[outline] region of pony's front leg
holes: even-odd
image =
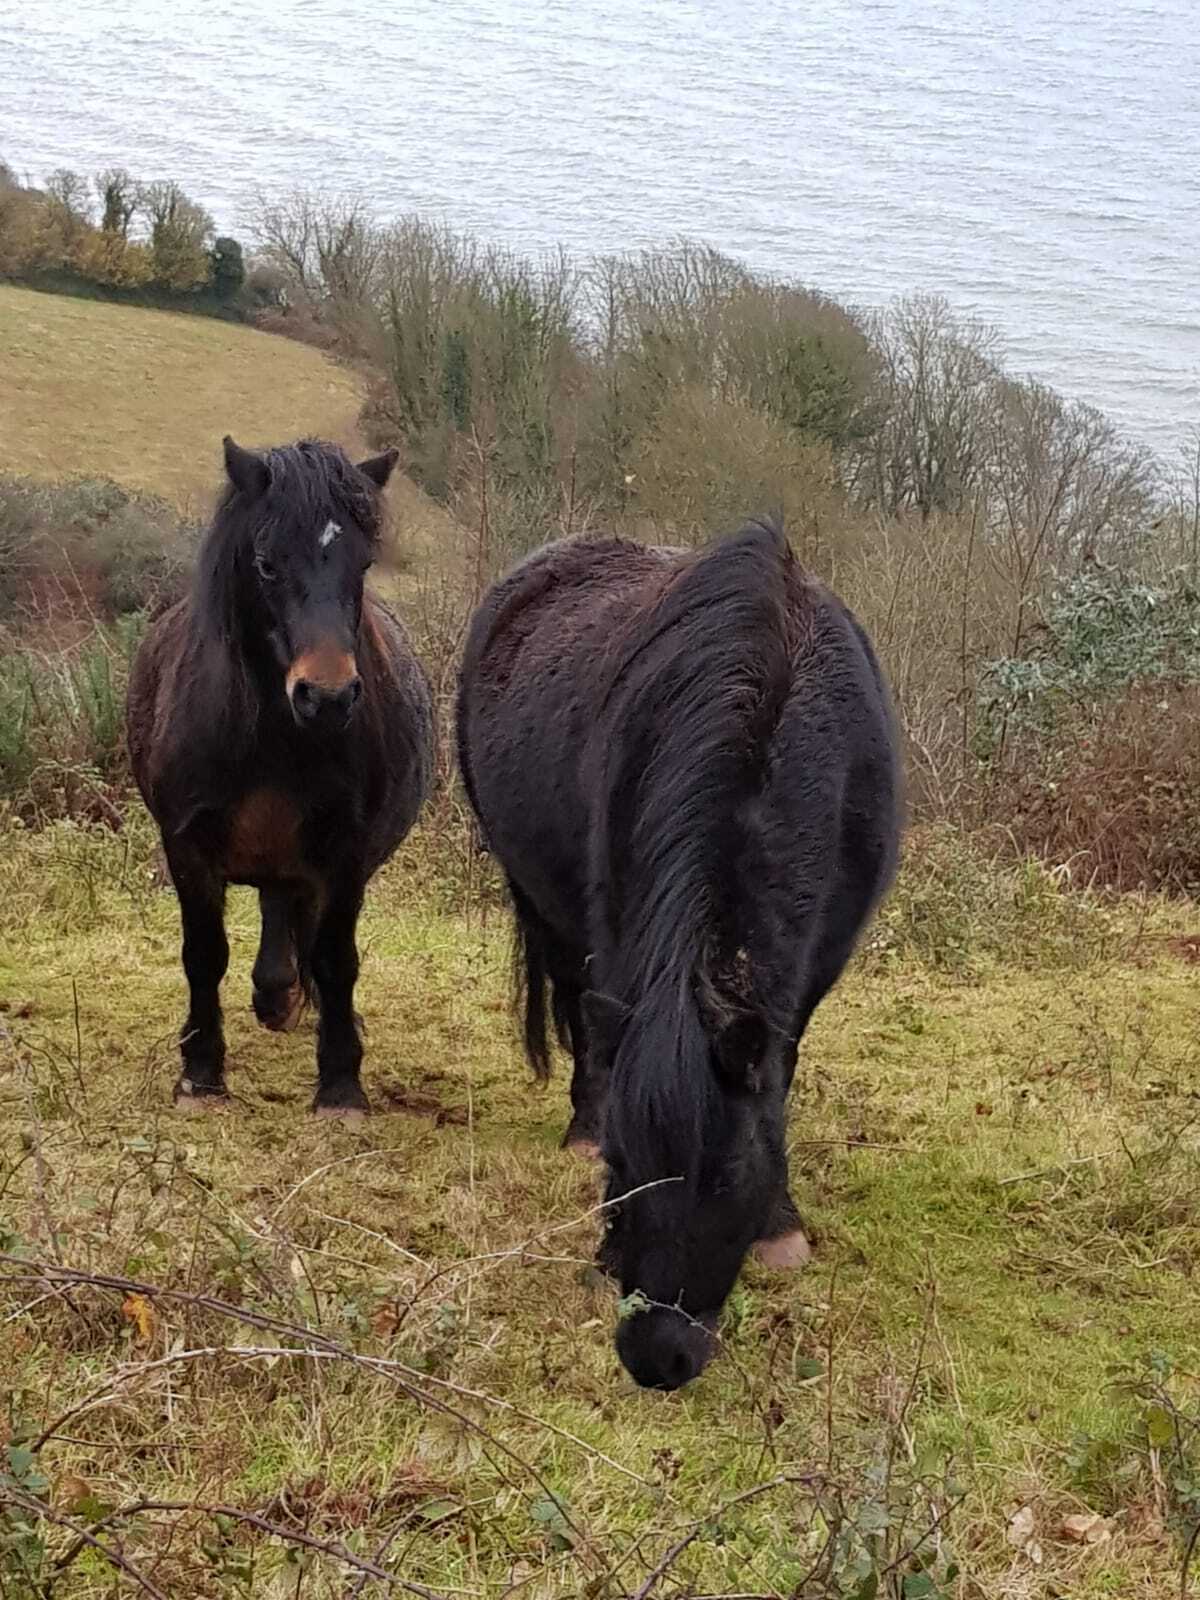
[[[811,1259],[813,1248],[806,1226],[791,1194],[786,1146],[786,1104],[796,1066],[797,1046],[794,1040],[789,1043],[782,1065],[784,1093],[778,1103],[775,1117],[768,1124],[767,1138],[773,1149],[777,1176],[775,1194],[764,1229],[754,1247],[754,1254],[764,1265],[776,1269],[791,1269],[805,1265]]]
[[[312,947],[312,971],[319,1000],[318,1083],[312,1110],[320,1114],[367,1113],[371,1108],[360,1084],[360,1068],[363,1052],[353,1000],[359,962],[355,939],[357,921],[363,897],[363,883],[357,875],[335,888],[320,917]]]
[[[182,1070],[173,1094],[177,1103],[205,1097],[217,1097],[226,1094],[224,1078],[225,1051],[219,993],[228,963],[229,950],[224,927],[225,882],[207,867],[182,854],[168,852],[168,861],[180,904],[183,936],[182,960],[189,987],[189,1011],[180,1033]]]
[[[792,1197],[785,1178],[784,1184],[778,1195],[762,1237],[754,1244],[754,1253],[758,1260],[770,1268],[788,1270],[805,1265],[812,1258],[812,1243],[798,1209]]]

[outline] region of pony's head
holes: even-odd
[[[689,996],[672,998],[652,989],[629,1012],[612,1001],[592,1005],[591,1024],[606,1029],[613,1067],[604,1141],[610,1209],[602,1260],[619,1282],[627,1311],[618,1325],[616,1344],[622,1363],[641,1386],[675,1390],[696,1377],[714,1353],[717,1319],[752,1245],[765,1235],[786,1188],[783,1057],[761,1019],[747,1013],[716,1020]],[[687,1064],[674,1083],[665,1083],[657,1070],[669,1060]]]
[[[381,512],[380,496],[398,457],[393,450],[354,465],[339,447],[311,440],[260,454],[243,448],[226,436],[223,449],[228,485],[216,523],[230,525],[233,536],[222,543],[235,567],[240,606],[275,667],[297,726],[335,732],[346,726],[363,691],[356,658],[365,578],[378,544]]]

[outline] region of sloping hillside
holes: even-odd
[[[279,443],[311,432],[356,446],[360,391],[357,376],[310,348],[285,339],[210,319],[53,295],[2,284],[0,298],[0,470],[36,477],[101,476],[165,497],[192,511],[203,511],[218,477],[220,438],[229,431],[248,444]]]

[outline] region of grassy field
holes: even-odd
[[[221,437],[229,431],[247,445],[277,444],[310,432],[357,449],[358,377],[307,346],[214,319],[142,309],[0,285],[0,364],[5,380],[0,393],[0,470],[45,480],[67,477],[109,477],[128,488],[154,493],[200,515],[207,509],[217,478]]]
[[[565,1072],[544,1092],[528,1081],[508,1018],[505,919],[446,804],[374,886],[361,933],[371,1121],[356,1128],[310,1119],[314,1034],[264,1035],[248,1011],[255,907],[243,891],[230,895],[233,959],[226,990],[232,1108],[184,1118],[169,1103],[184,996],[174,896],[160,885],[148,821],[114,786],[105,826],[18,827],[0,806],[0,1600],[107,1600],[114,1595],[344,1600],[360,1594],[653,1600],[705,1596],[862,1600],[1147,1600],[1197,1593],[1184,1554],[1200,1515],[1200,1228],[1194,927],[1187,906],[1085,898],[1036,865],[993,866],[948,831],[914,840],[900,884],[853,971],[815,1020],[796,1081],[790,1131],[795,1189],[818,1245],[812,1267],[789,1279],[749,1266],[725,1313],[722,1356],[693,1388],[672,1397],[637,1392],[612,1351],[617,1294],[595,1271],[598,1174],[556,1148],[567,1115]],[[355,445],[356,382],[311,350],[214,322],[0,288],[0,469],[42,477],[98,473],[201,511],[217,484],[221,433],[264,444],[315,431]],[[468,537],[406,480],[388,490],[407,565],[380,578],[403,606],[444,698],[473,572]]]
[[[819,1242],[812,1268],[789,1279],[750,1266],[726,1311],[723,1355],[694,1387],[672,1397],[636,1392],[612,1352],[616,1294],[594,1271],[596,1174],[555,1147],[566,1117],[565,1076],[541,1093],[528,1082],[506,1019],[507,934],[496,906],[459,897],[418,838],[374,889],[363,929],[367,1084],[378,1113],[358,1129],[310,1119],[313,1034],[261,1034],[248,1011],[253,906],[242,892],[231,897],[234,954],[226,995],[234,1108],[184,1119],[169,1106],[183,993],[173,897],[154,883],[148,829],[133,815],[124,835],[66,825],[0,836],[0,1370],[5,1374],[8,1457],[0,1456],[0,1594],[342,1597],[391,1591],[446,1596],[783,1596],[1162,1597],[1179,1592],[1183,1543],[1200,1489],[1195,987],[1181,915],[1135,903],[1108,909],[1060,892],[1042,870],[974,866],[947,840],[911,863],[870,947],[814,1023],[792,1099],[791,1148],[797,1194]]]

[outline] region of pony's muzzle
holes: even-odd
[[[336,730],[346,726],[364,690],[353,656],[343,654],[326,657],[315,653],[298,659],[287,675],[286,686],[289,702],[298,725]]]
[[[330,690],[304,679],[298,680],[293,687],[290,698],[294,716],[300,725],[325,726],[333,728],[345,727],[362,693],[362,681],[356,676],[340,690]]]
[[[629,1373],[641,1387],[668,1390],[680,1389],[699,1375],[708,1364],[716,1350],[716,1337],[710,1319],[698,1320],[670,1307],[657,1307],[635,1313],[619,1325],[616,1342],[618,1355]]]

